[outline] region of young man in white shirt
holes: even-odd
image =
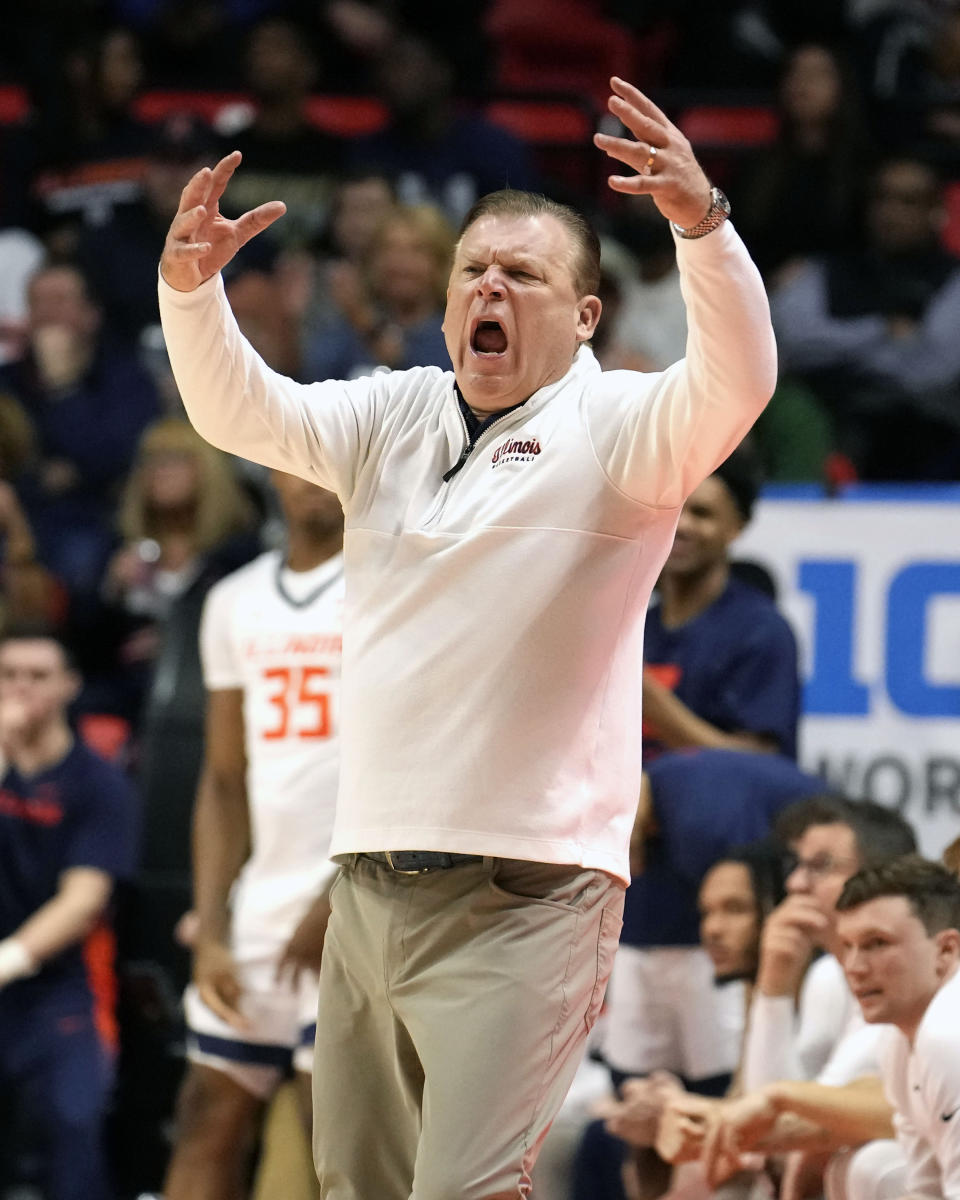
[[[201,651],[207,695],[205,758],[194,811],[194,887],[198,929],[194,948],[193,981],[185,996],[188,1068],[179,1103],[177,1136],[164,1192],[166,1200],[245,1200],[251,1163],[267,1101],[291,1069],[296,1074],[308,1129],[319,968],[329,911],[329,891],[337,868],[329,860],[339,763],[339,703],[343,596],[342,511],[335,495],[300,478],[274,471],[271,476],[286,523],[286,546],[267,552],[213,586],[206,600],[201,627]]]
[[[661,373],[601,372],[587,344],[600,317],[598,238],[578,213],[540,197],[507,191],[484,198],[467,217],[451,271],[444,328],[454,373],[426,368],[302,386],[269,370],[237,330],[217,274],[241,244],[283,214],[282,203],[267,204],[230,222],[217,205],[241,158],[236,152],[188,183],[161,258],[161,311],[173,368],[190,418],[209,441],[336,490],[346,513],[342,773],[332,852],[342,863],[325,950],[318,1029],[314,1146],[322,1188],[330,1200],[518,1197],[525,1194],[539,1146],[571,1080],[601,1003],[618,936],[640,773],[640,671],[644,612],[687,494],[729,454],[762,410],[776,382],[775,350],[762,281],[682,133],[635,87],[614,78],[610,109],[632,136],[595,135],[596,145],[638,173],[609,178],[614,191],[649,195],[673,227],[689,310],[687,358]]]
[[[868,1023],[885,1025],[881,1047],[881,1073],[888,1099],[893,1107],[897,1144],[903,1166],[896,1172],[896,1156],[885,1155],[883,1145],[865,1147],[873,1161],[873,1178],[865,1184],[862,1177],[854,1190],[859,1195],[900,1195],[958,1200],[960,1193],[960,882],[945,866],[910,856],[860,872],[847,883],[838,901],[838,928],[846,977]]]

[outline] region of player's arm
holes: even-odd
[[[194,904],[197,917],[197,936],[194,954],[194,980],[205,1002],[224,1019],[236,1024],[242,1021],[235,1007],[241,994],[229,948],[229,894],[250,850],[249,812],[247,803],[242,688],[208,689],[205,726],[205,753],[193,812],[193,854]]]
[[[808,1081],[785,1081],[774,1083],[738,1099],[720,1104],[713,1112],[705,1141],[703,1159],[709,1183],[714,1187],[737,1169],[741,1155],[754,1151],[779,1154],[795,1150],[826,1152],[880,1138],[889,1138],[893,1133],[892,1112],[879,1079],[871,1076],[840,1087],[833,1087]]]
[[[698,747],[703,748],[776,753],[779,748],[775,737],[745,730],[726,732],[696,714],[670,690],[645,671],[643,681],[643,716],[655,729],[657,738],[671,749]]]
[[[812,1149],[830,1151],[876,1139],[887,1139],[894,1136],[893,1114],[879,1078],[871,1075],[840,1086],[831,1086],[812,1081],[782,1081],[763,1089],[777,1116],[772,1132],[758,1147],[773,1152],[784,1152],[795,1149]]]
[[[89,867],[72,867],[61,873],[57,892],[28,918],[9,938],[0,943],[0,988],[17,978],[35,973],[45,962],[82,940],[91,932],[109,902],[113,886],[113,878],[104,871]]]

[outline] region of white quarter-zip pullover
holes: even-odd
[[[764,406],[776,382],[775,348],[762,281],[730,223],[701,239],[677,242],[689,323],[687,357],[661,373],[602,372],[588,347],[580,348],[568,372],[485,429],[457,472],[443,480],[469,441],[451,374],[432,367],[301,386],[269,369],[238,331],[218,276],[186,294],[160,283],[161,313],[173,370],[190,419],[204,438],[230,452],[335,489],[345,509],[345,610],[340,791],[331,854],[416,848],[596,867],[628,881],[628,845],[641,774],[642,631],[649,595],[670,548],[682,501],[735,448]]]

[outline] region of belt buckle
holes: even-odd
[[[403,869],[395,865],[391,851],[384,851],[385,858],[392,871],[398,874],[409,875],[417,875],[428,872],[430,868]]]

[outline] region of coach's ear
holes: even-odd
[[[950,928],[936,933],[937,955],[937,974],[942,981],[960,962],[960,931]]]

